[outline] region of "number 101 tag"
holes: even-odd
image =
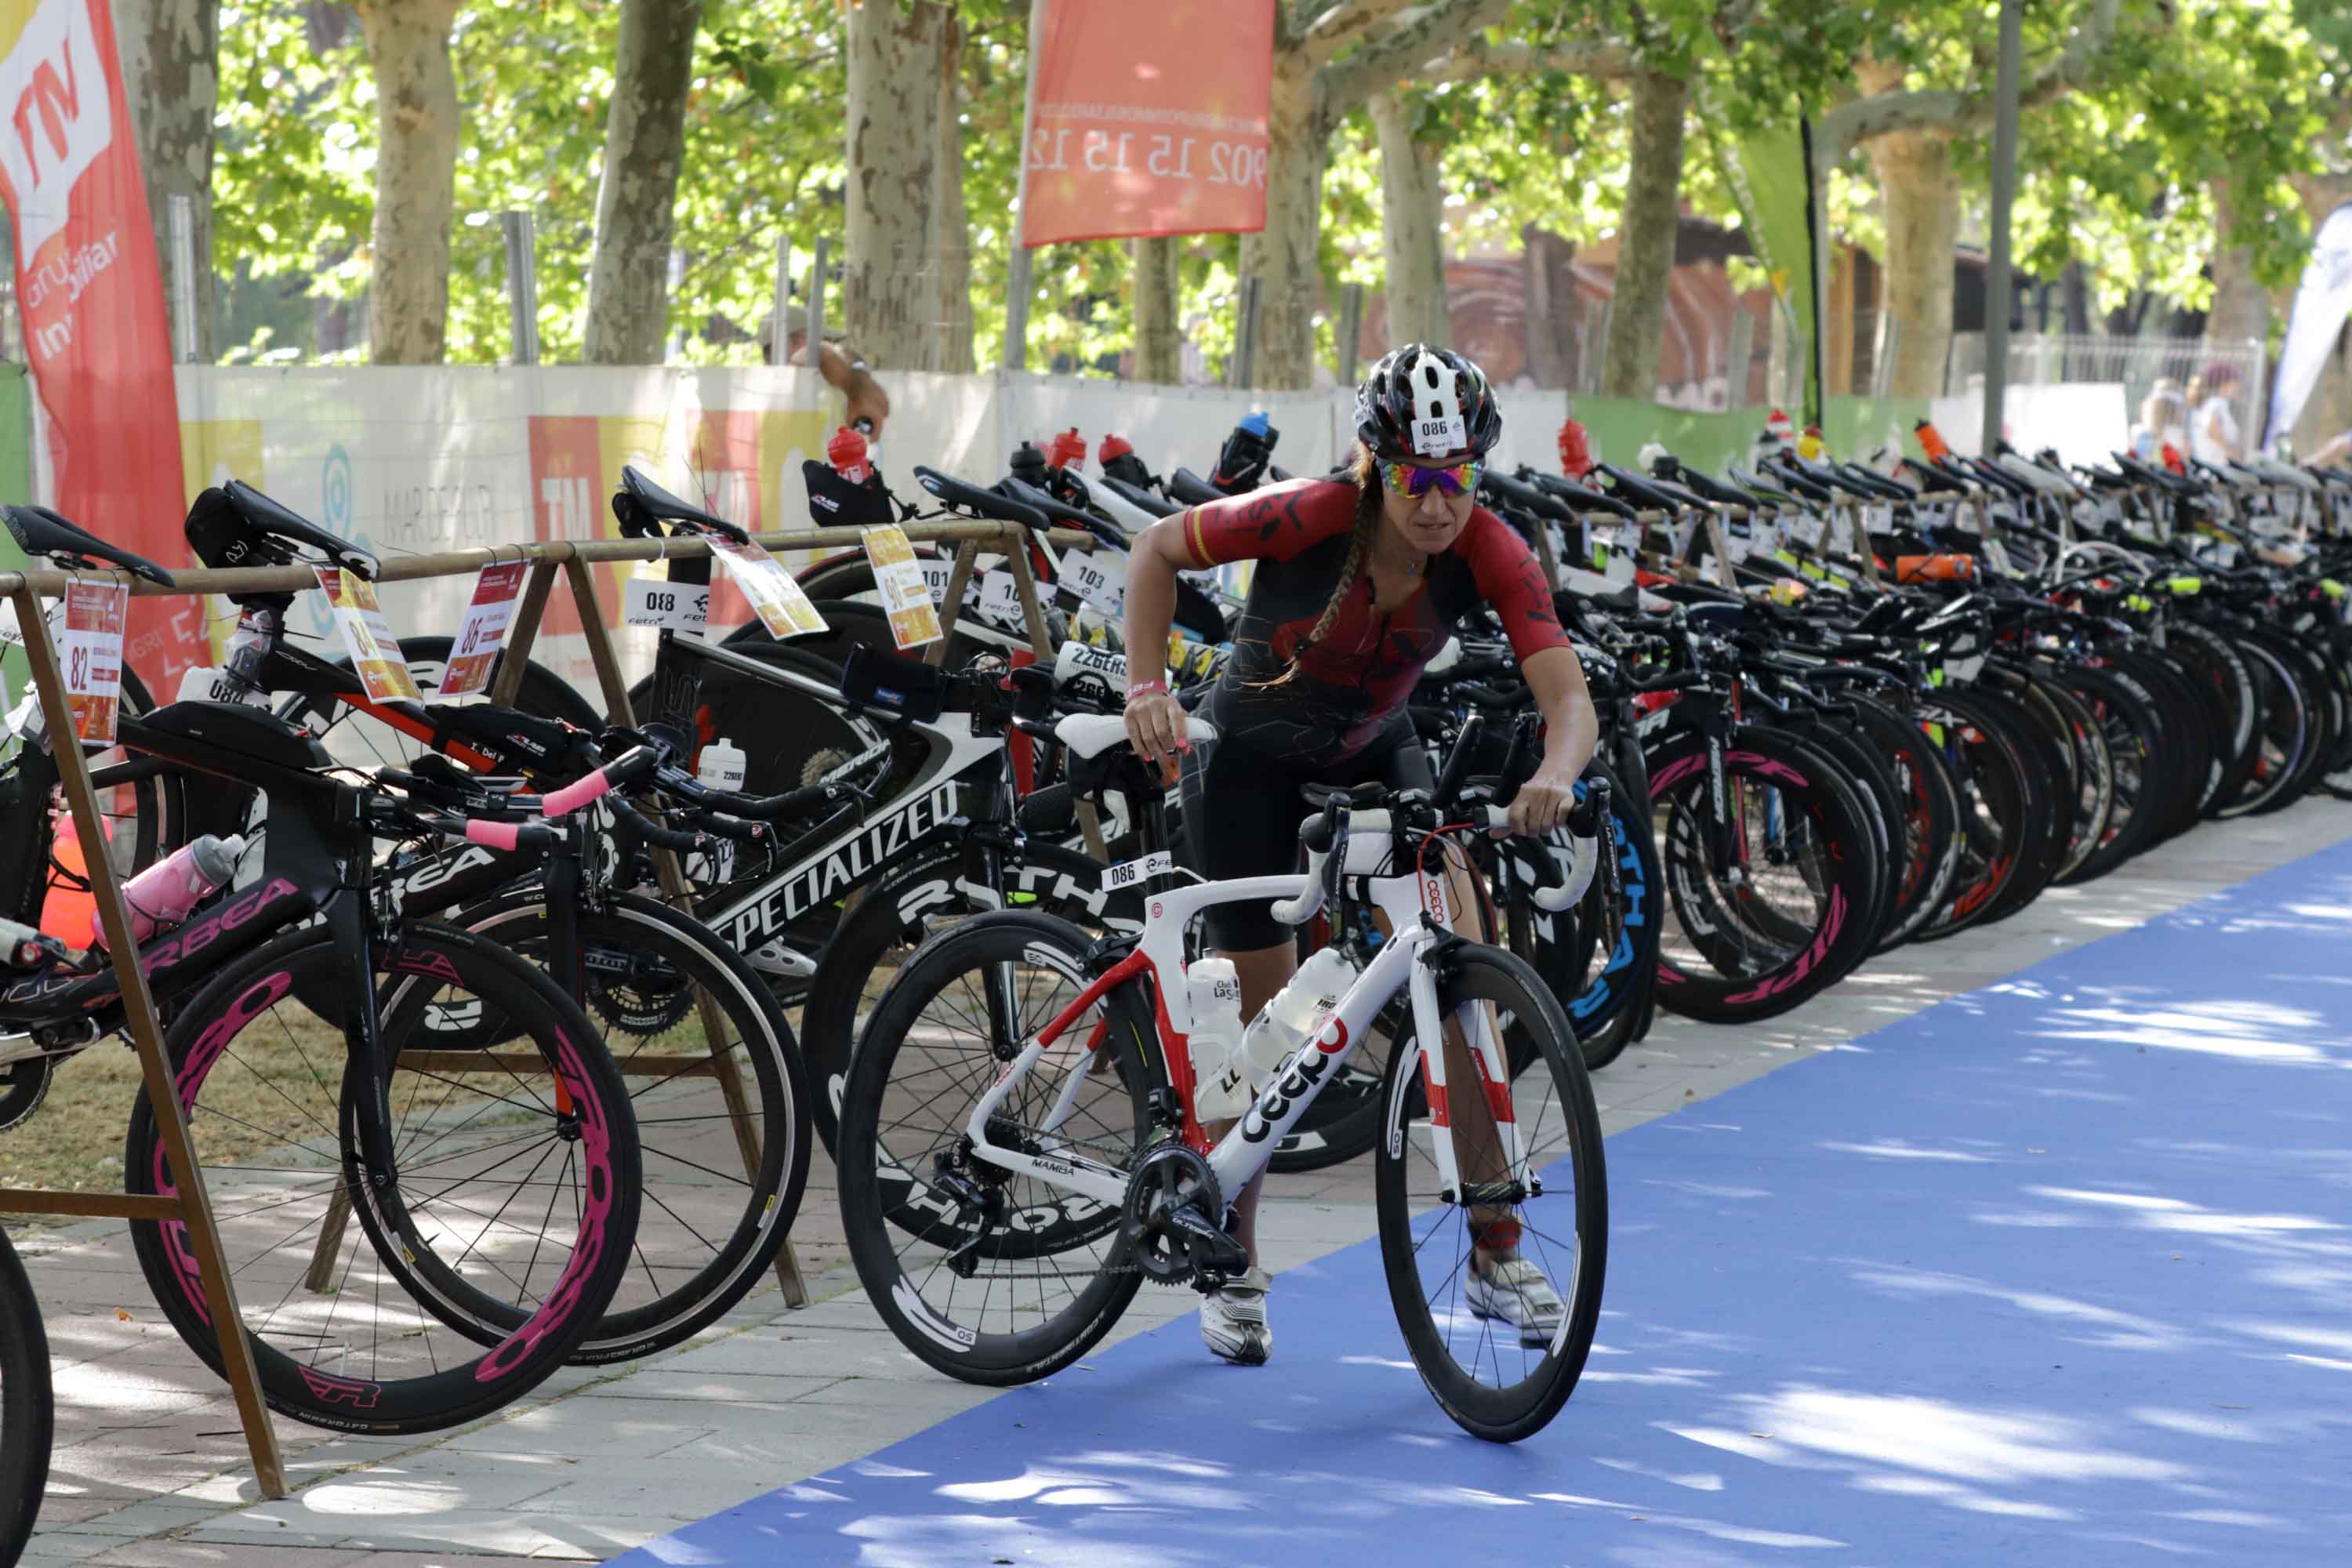
[[[1173,870],[1172,855],[1167,851],[1159,851],[1140,858],[1108,867],[1102,875],[1101,887],[1104,891],[1116,891],[1138,886],[1152,877],[1170,873]]]

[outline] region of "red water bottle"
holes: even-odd
[[[1047,449],[1046,466],[1055,469],[1083,466],[1087,453],[1087,444],[1074,426],[1069,431],[1053,436]]]
[[[1563,424],[1559,435],[1559,447],[1563,471],[1568,477],[1580,480],[1593,468],[1585,426],[1571,417]]]
[[[874,472],[867,459],[868,447],[866,438],[862,434],[845,426],[839,428],[828,443],[826,450],[829,462],[842,479],[855,484],[865,484]]]

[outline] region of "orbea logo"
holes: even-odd
[[[107,72],[85,0],[50,0],[35,10],[0,68],[0,110],[7,119],[0,130],[0,164],[13,191],[19,266],[29,265],[68,220],[71,191],[81,174],[110,145],[111,108]]]

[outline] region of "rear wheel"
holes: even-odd
[[[0,1232],[0,1563],[15,1563],[20,1557],[38,1515],[50,1467],[54,1423],[54,1400],[47,1345],[40,1305],[13,1244]]]
[[[853,1061],[843,1103],[838,1163],[841,1209],[852,1258],[874,1308],[907,1348],[935,1369],[971,1383],[1005,1386],[1041,1379],[1075,1361],[1110,1330],[1142,1283],[1116,1205],[992,1164],[973,1152],[966,1127],[975,1108],[1022,1047],[1087,988],[1083,959],[1095,939],[1082,929],[1040,914],[985,914],[929,941],[902,967],[867,1026]],[[991,1139],[1044,1155],[1076,1155],[1130,1172],[1154,1136],[1147,1099],[1163,1081],[1151,1015],[1137,984],[1118,987],[1086,1011],[992,1119]],[[1048,1122],[1069,1073],[1083,1074],[1066,1115]]]

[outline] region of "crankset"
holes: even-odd
[[[1223,1229],[1224,1203],[1214,1173],[1202,1156],[1183,1142],[1165,1142],[1148,1152],[1131,1176],[1122,1207],[1121,1226],[1132,1250],[1134,1265],[1146,1279],[1166,1285],[1220,1280],[1244,1273],[1250,1264],[1245,1250]]]

